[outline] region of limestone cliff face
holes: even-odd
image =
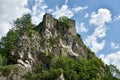
[[[19,38],[19,39],[16,43],[16,48],[11,51],[11,55],[13,56],[13,61],[14,63],[19,65],[20,66],[24,69],[30,70],[33,65],[36,64],[37,61],[41,61],[47,63],[47,60],[45,60],[45,56],[44,55],[48,55],[49,54],[53,53],[54,55],[58,57],[62,55],[63,55],[76,58],[88,58],[89,54],[87,52],[85,48],[85,46],[82,41],[77,35],[76,33],[76,36],[74,31],[72,34],[72,29],[74,30],[75,28],[71,28],[71,32],[70,33],[69,29],[64,31],[64,28],[62,33],[61,29],[60,28],[59,30],[58,25],[54,26],[53,25],[49,26],[49,25],[42,24],[46,22],[41,22],[35,29],[34,31],[31,35],[27,35],[29,34],[23,32]],[[66,26],[62,27],[65,28],[65,27]],[[44,21],[44,19],[42,20]],[[44,54],[43,56],[43,52]]]

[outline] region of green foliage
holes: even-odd
[[[64,76],[66,80],[105,80],[104,77],[104,76],[111,76],[111,78],[114,78],[109,72],[109,69],[105,74],[104,71],[105,67],[102,61],[97,58],[95,58],[95,57],[88,60],[89,59],[81,59],[77,61],[71,58],[65,57],[66,56],[61,56],[56,62],[54,66],[54,68],[59,68],[63,69]],[[107,77],[106,80],[108,80]],[[107,74],[109,73],[109,75]]]
[[[61,69],[50,69],[48,70],[42,70],[42,71],[38,73],[34,73],[33,71],[33,73],[29,72],[24,76],[25,80],[39,80],[37,79],[42,80],[54,80],[59,77],[61,73]]]
[[[93,79],[98,80],[96,79],[100,80],[100,78],[102,71],[100,74],[100,65],[96,64],[96,60],[98,59],[92,59],[89,61],[86,59],[82,59],[82,61],[81,59],[77,65],[76,69],[78,74],[79,74],[79,79],[86,80],[90,80],[88,79],[95,80]],[[78,73],[78,71],[79,71],[79,72]],[[86,77],[85,78],[85,76],[86,76]]]
[[[65,16],[63,16],[58,19],[58,20],[60,24],[60,25],[65,26],[69,29],[71,26],[71,25],[68,18]]]
[[[57,58],[53,65],[52,65],[48,68],[46,69],[44,65],[44,63],[39,62],[38,65],[36,65],[31,73],[29,72],[26,76],[25,74],[25,79],[30,80],[28,79],[34,80],[38,79],[43,80],[53,80],[57,79],[63,72],[65,80],[120,80],[117,78],[113,77],[108,66],[104,66],[103,62],[99,59],[98,58],[84,59],[85,58],[78,60],[77,61],[72,58],[71,58],[64,56],[59,56],[61,57]],[[49,58],[49,60],[53,58],[46,57],[46,61],[47,59],[48,58]]]
[[[8,64],[7,63],[7,62],[8,58],[7,60],[8,54],[8,50],[4,48],[0,47],[0,66]]]
[[[58,42],[58,38],[50,37],[50,39],[49,40],[52,45]]]
[[[21,17],[22,18],[18,18],[14,21],[14,25],[15,27],[13,29],[9,30],[5,37],[2,37],[0,43],[0,61],[1,59],[0,65],[2,65],[11,64],[11,60],[12,60],[11,56],[10,51],[16,48],[15,44],[17,41],[21,33],[27,33],[29,37],[32,37],[32,34],[36,33],[35,32],[33,28],[34,26],[31,21],[31,15],[30,14],[26,14]]]
[[[78,76],[75,70],[74,69],[76,65],[76,61],[74,59],[63,56],[61,56],[56,62],[54,66],[54,68],[61,68],[63,71],[64,76],[66,80],[78,80]]]
[[[19,36],[18,32],[16,30],[9,30],[9,32],[6,35],[6,36],[1,38],[1,42],[0,42],[1,44],[0,44],[0,55],[1,55],[1,61],[2,61],[0,65],[5,65],[5,64],[9,64],[9,61],[10,61],[10,53],[9,52],[16,47],[14,46],[16,41],[18,40]],[[2,61],[3,60],[3,61]]]
[[[15,30],[16,28],[17,32],[22,33],[27,33],[29,37],[33,37],[32,36],[35,32],[35,30],[33,29],[35,25],[32,23],[31,19],[31,15],[30,14],[26,14],[21,17],[16,19],[14,22]]]
[[[49,74],[48,80],[54,80],[59,77],[62,72],[62,69],[58,68],[58,69],[51,68],[48,70]]]
[[[8,65],[6,66],[0,66],[0,73],[4,76],[8,76],[13,69],[14,71],[14,66],[12,65]]]
[[[5,58],[6,57],[0,54],[0,65],[5,65],[7,63],[7,59]]]
[[[26,32],[30,38],[31,36],[32,38],[33,34],[35,34],[35,30],[31,27],[27,29]]]
[[[31,21],[31,15],[30,14],[26,14],[24,15],[20,18],[17,18],[14,22],[15,27],[17,30],[24,31],[28,28],[30,28],[34,26]]]
[[[14,30],[9,30],[9,31],[5,37],[2,37],[1,41],[2,45],[1,46],[7,49],[11,49],[14,48],[14,43],[18,40],[19,36],[18,32]]]
[[[107,74],[101,79],[104,80],[120,80],[120,78],[119,78],[112,76],[112,73],[110,71],[110,66],[106,65],[105,69],[104,74]]]
[[[73,69],[75,65],[75,61],[71,58],[68,58],[64,56],[60,56],[62,57],[58,58],[54,66],[57,68],[61,68],[65,70]]]
[[[53,69],[52,67],[49,69],[45,69],[41,63],[37,63],[39,64],[34,68],[32,72],[29,72],[25,75],[24,76],[25,80],[39,80],[37,79],[42,80],[53,80],[59,77],[62,72],[63,71],[59,68],[60,69]]]

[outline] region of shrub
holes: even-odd
[[[0,71],[2,75],[7,76],[11,73],[10,72],[14,69],[14,66],[10,65],[6,65],[8,66],[0,66]]]
[[[65,25],[68,29],[72,26],[71,25],[68,18],[65,16],[63,16],[58,19],[58,20],[60,24],[60,25],[64,26]]]

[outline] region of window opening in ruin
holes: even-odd
[[[64,30],[64,27],[61,29]]]

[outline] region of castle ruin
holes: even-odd
[[[75,28],[76,24],[75,26],[75,20],[71,19],[68,19],[71,26],[69,29],[64,25],[64,26],[59,24],[59,21],[56,19],[50,14],[46,13],[43,17],[43,21],[39,24],[39,27],[40,31],[44,31],[45,28],[50,28],[48,29],[52,28],[56,27],[54,28],[58,27],[57,28],[60,32],[62,34],[69,33],[73,35],[76,35],[76,26]]]

